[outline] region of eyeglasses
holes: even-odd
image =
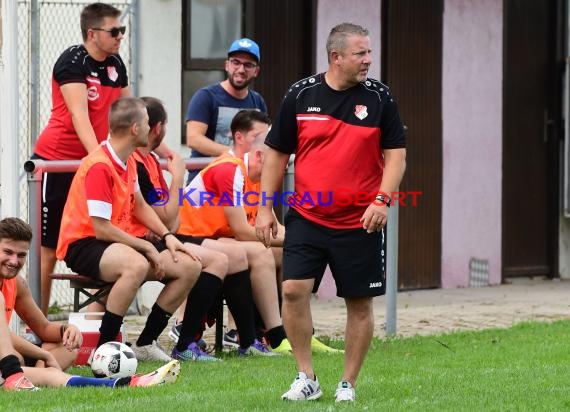
[[[252,62],[246,61],[242,61],[238,59],[234,58],[230,58],[229,61],[231,65],[235,68],[238,68],[243,65],[244,69],[248,70],[252,70],[259,66],[258,65]]]
[[[122,26],[118,27],[114,27],[110,29],[96,28],[92,28],[92,30],[98,31],[102,31],[110,33],[111,37],[115,38],[119,36],[119,34],[125,34],[126,30],[126,26]]]

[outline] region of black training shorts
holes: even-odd
[[[199,246],[203,243],[206,238],[202,237],[198,237],[189,235],[179,234],[175,234],[175,235],[180,242],[185,243],[191,243]]]
[[[328,263],[337,287],[337,296],[347,298],[382,296],[385,292],[385,265],[384,232],[367,233],[365,229],[331,229],[309,221],[291,207],[285,218],[285,236],[283,262],[283,280],[304,279],[315,279],[313,293],[317,291]]]
[[[75,173],[53,173],[43,173],[42,180],[41,217],[41,246],[55,249],[57,245],[63,211],[71,184]],[[46,160],[34,154],[31,158]],[[29,207],[36,208],[34,204]]]
[[[96,279],[100,277],[100,261],[105,251],[113,242],[108,242],[99,240],[94,237],[87,237],[75,241],[70,244],[64,260],[67,266],[74,272],[83,275],[91,277]],[[159,240],[155,242],[151,242],[155,247],[159,253],[167,249],[164,241]],[[141,255],[145,256],[143,252],[138,251]]]
[[[98,240],[94,237],[88,237],[74,241],[69,246],[64,261],[69,268],[76,273],[98,279],[100,276],[100,271],[99,266],[102,256],[105,251],[112,243]]]

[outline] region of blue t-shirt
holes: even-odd
[[[208,125],[206,135],[210,139],[218,143],[229,146],[231,142],[231,132],[230,127],[232,119],[239,110],[246,109],[257,109],[263,112],[267,113],[267,107],[265,102],[261,95],[251,89],[245,99],[238,99],[232,96],[218,83],[201,89],[197,91],[189,102],[186,117],[186,121],[196,121],[204,123]],[[207,157],[196,150],[192,150],[191,157]]]

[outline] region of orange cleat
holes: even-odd
[[[40,389],[34,386],[30,380],[25,376],[23,372],[20,372],[15,374],[8,377],[5,381],[3,386],[4,390],[13,391],[36,391]]]

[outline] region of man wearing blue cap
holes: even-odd
[[[249,88],[250,83],[257,77],[260,71],[260,50],[258,44],[249,38],[243,38],[234,41],[228,50],[228,58],[225,63],[226,80],[200,89],[192,97],[188,105],[186,117],[186,132],[187,144],[192,150],[191,157],[216,157],[230,150],[232,139],[230,127],[233,118],[237,112],[243,109],[257,109],[267,114],[267,106],[262,96]],[[224,334],[224,342],[237,343],[237,331],[232,327],[228,334]],[[188,183],[198,174],[201,170],[189,170]]]
[[[187,145],[192,149],[191,157],[216,157],[228,151],[231,141],[230,124],[235,114],[241,109],[257,109],[267,114],[267,107],[265,101],[259,93],[249,89],[249,85],[258,75],[260,71],[260,54],[259,45],[246,37],[233,42],[228,51],[228,58],[225,63],[227,79],[221,82],[198,90],[189,102],[186,117],[187,130],[186,128]],[[199,172],[190,170],[189,181]]]

